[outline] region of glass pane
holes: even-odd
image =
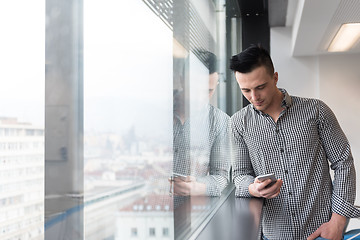
[[[216,107],[216,95],[219,81],[218,58],[215,53],[217,48],[217,39],[213,38],[214,29],[212,29],[216,16],[211,4],[200,4],[187,0],[174,2],[174,85],[174,92],[173,148],[174,154],[173,163],[174,179],[174,211],[175,239],[187,239],[205,222],[207,217],[221,204],[223,191],[228,184],[230,163],[229,124],[229,116]],[[178,175],[184,175],[184,177],[175,177]],[[207,18],[201,18],[207,14]]]
[[[174,151],[173,168],[175,174],[174,183],[174,210],[175,236],[181,239],[187,239],[204,221],[204,220],[220,202],[222,193],[228,183],[230,163],[229,122],[229,116],[209,103],[215,92],[219,81],[218,74],[216,71],[216,55],[207,51],[200,51],[200,58],[191,51],[182,59],[176,59],[177,67],[186,70],[178,72],[179,76],[174,76],[174,138],[173,147]],[[176,175],[180,174],[184,175],[185,181]],[[205,64],[198,59],[200,59],[205,59]],[[182,73],[187,70],[188,75]]]
[[[1,82],[0,93],[0,227],[0,239],[43,239],[44,233],[44,99],[45,68],[44,49],[45,2],[18,1],[1,1],[0,6],[0,27],[1,31],[0,46],[0,64],[1,68],[0,75]]]
[[[161,237],[163,233],[162,227],[167,229],[164,233],[171,239],[173,235],[173,226],[172,199],[169,195],[169,185],[168,178],[171,172],[172,164],[172,31],[141,0],[127,1],[125,9],[123,2],[112,0],[101,1],[85,1],[84,6],[84,163],[85,187],[85,239],[127,239],[151,237]]]
[[[155,1],[139,0],[127,2],[126,6],[115,0],[77,2],[47,0],[47,31],[46,54],[47,63],[46,110],[47,127],[46,154],[46,205],[47,221],[45,226],[47,238],[58,236],[64,238],[93,239],[174,238],[188,238],[219,203],[221,194],[228,182],[229,172],[228,116],[210,104],[217,105],[216,90],[220,75],[211,69],[217,66],[216,51],[215,9],[213,5],[199,4],[195,7],[190,1]]]

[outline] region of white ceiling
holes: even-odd
[[[288,4],[286,22],[286,26],[292,26],[292,36],[293,56],[308,56],[324,54],[340,54],[338,53],[328,53],[326,50],[342,23],[360,22],[360,0],[288,0]],[[360,45],[359,43],[346,53],[360,53]]]

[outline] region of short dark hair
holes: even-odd
[[[215,54],[211,52],[207,51],[207,56],[206,60],[208,64],[209,70],[209,74],[211,74],[217,72],[217,58]]]
[[[269,52],[260,45],[254,45],[254,44],[249,47],[240,53],[231,57],[230,62],[230,69],[234,71],[237,71],[241,73],[248,73],[252,71],[256,68],[262,66],[263,66],[267,69],[268,73],[272,75],[274,72],[274,67]]]
[[[198,50],[200,57],[200,58],[204,60],[204,63],[209,70],[209,74],[211,74],[217,72],[217,58],[215,54],[209,51],[205,50]]]

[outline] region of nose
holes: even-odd
[[[259,97],[257,91],[256,92],[255,90],[251,92],[251,99],[254,101],[258,100]]]

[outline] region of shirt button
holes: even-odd
[[[284,149],[282,148],[280,148],[280,152],[283,153],[284,151]]]
[[[288,170],[285,170],[285,174],[288,174]]]
[[[278,133],[279,133],[279,129],[276,129],[275,132]]]
[[[290,197],[292,194],[292,192],[289,192]]]

